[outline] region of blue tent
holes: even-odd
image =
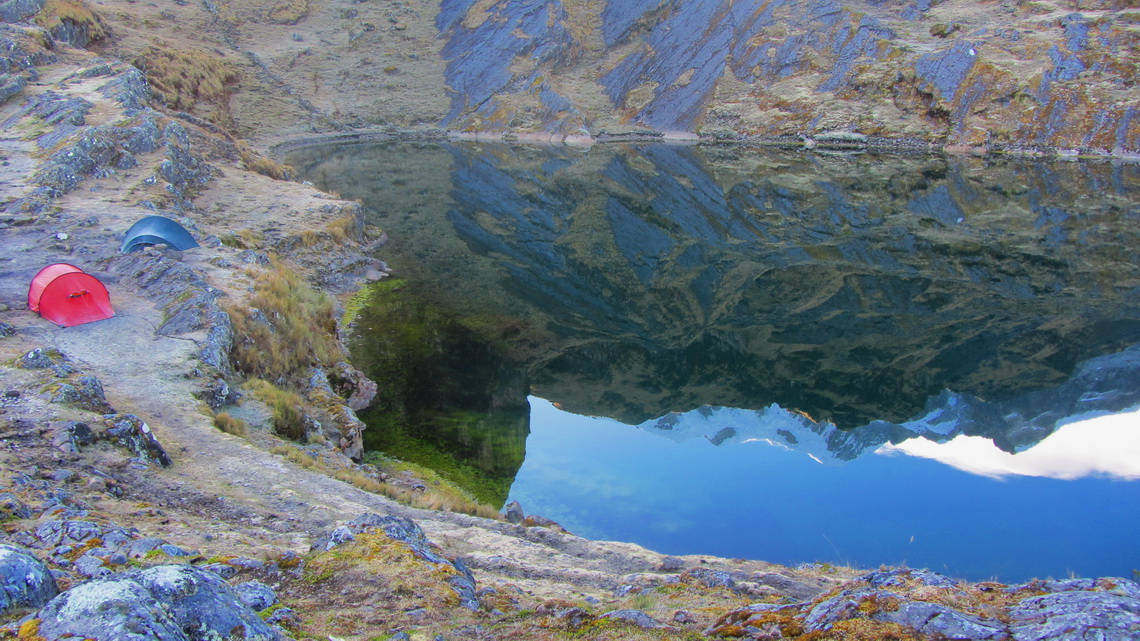
[[[178,250],[185,250],[199,246],[189,232],[177,222],[165,217],[152,215],[143,218],[138,221],[128,230],[120,248],[121,254],[139,250],[148,245],[166,244]]]

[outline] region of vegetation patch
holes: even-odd
[[[305,425],[304,403],[300,396],[293,392],[282,389],[264,379],[254,378],[246,382],[245,387],[257,398],[270,407],[272,414],[273,429],[275,433],[291,440],[299,441],[304,439],[306,434]]]
[[[309,367],[327,365],[346,360],[337,338],[333,299],[311,286],[298,275],[278,264],[275,268],[256,277],[248,308],[230,307],[228,311],[236,337],[232,355],[235,365],[242,373],[272,380],[289,379],[306,373]]]
[[[269,20],[278,24],[291,25],[295,25],[307,16],[309,9],[309,4],[308,0],[284,0],[274,5],[268,14]]]
[[[213,417],[215,427],[226,433],[244,438],[248,436],[248,425],[244,420],[237,418],[226,412],[217,412]]]
[[[66,23],[71,23],[85,30],[88,40],[95,41],[104,39],[110,34],[109,29],[101,17],[97,14],[82,0],[46,0],[43,7],[36,16],[35,22],[49,31],[54,31]]]
[[[200,50],[178,50],[166,48],[151,47],[133,63],[144,71],[151,86],[169,108],[190,112],[199,101],[212,103],[225,110],[224,105],[228,100],[231,85],[239,80],[239,73],[229,61],[215,54]]]
[[[276,180],[291,180],[296,174],[295,169],[288,165],[280,163],[261,154],[252,149],[247,143],[239,141],[235,146],[242,164],[247,170],[252,171]]]

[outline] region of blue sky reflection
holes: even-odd
[[[940,454],[958,451],[957,438],[946,445],[908,451],[901,445],[867,452],[892,453],[821,465],[809,453],[761,438],[748,438],[715,446],[707,437],[676,441],[606,418],[579,416],[562,411],[543,399],[531,397],[531,426],[526,459],[512,487],[510,500],[519,500],[525,511],[554,519],[574,533],[595,539],[631,541],[665,553],[754,558],[785,564],[826,561],[871,568],[883,564],[930,568],[969,580],[996,579],[1013,582],[1037,576],[1128,576],[1140,563],[1140,484],[1105,478],[1108,469],[1121,478],[1133,468],[1104,464],[1105,459],[1128,458],[1131,445],[1106,444],[1113,454],[1088,467],[1093,475],[1069,481],[1011,472],[998,474],[993,463],[982,467],[988,473],[965,472],[949,463],[969,455]],[[1071,423],[1057,432],[1059,448],[1074,451],[1068,433],[1090,429],[1119,435],[1139,420],[1135,412],[1090,423]],[[1054,469],[1043,463],[1021,469]]]

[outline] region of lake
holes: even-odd
[[[376,408],[365,412],[367,448],[431,465],[488,503],[514,501],[584,537],[635,542],[662,552],[754,558],[786,564],[911,565],[971,580],[1131,574],[1140,564],[1140,168],[1129,163],[859,154],[654,143],[596,145],[590,148],[472,143],[372,142],[297,148],[285,159],[320,188],[360,201],[391,240],[379,253],[395,274],[373,287],[350,338],[354,360],[381,384]]]

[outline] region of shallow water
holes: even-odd
[[[381,408],[368,416],[371,447],[447,466],[486,500],[512,500],[587,537],[635,541],[664,552],[758,558],[783,563],[911,564],[970,578],[1127,574],[1139,566],[1140,419],[1140,260],[1140,166],[1126,164],[1042,163],[930,157],[821,156],[789,151],[656,144],[568,147],[386,143],[301,149],[287,159],[318,186],[364,202],[373,220],[393,238],[380,254],[403,280],[381,286],[357,324],[353,355],[382,383]]]

